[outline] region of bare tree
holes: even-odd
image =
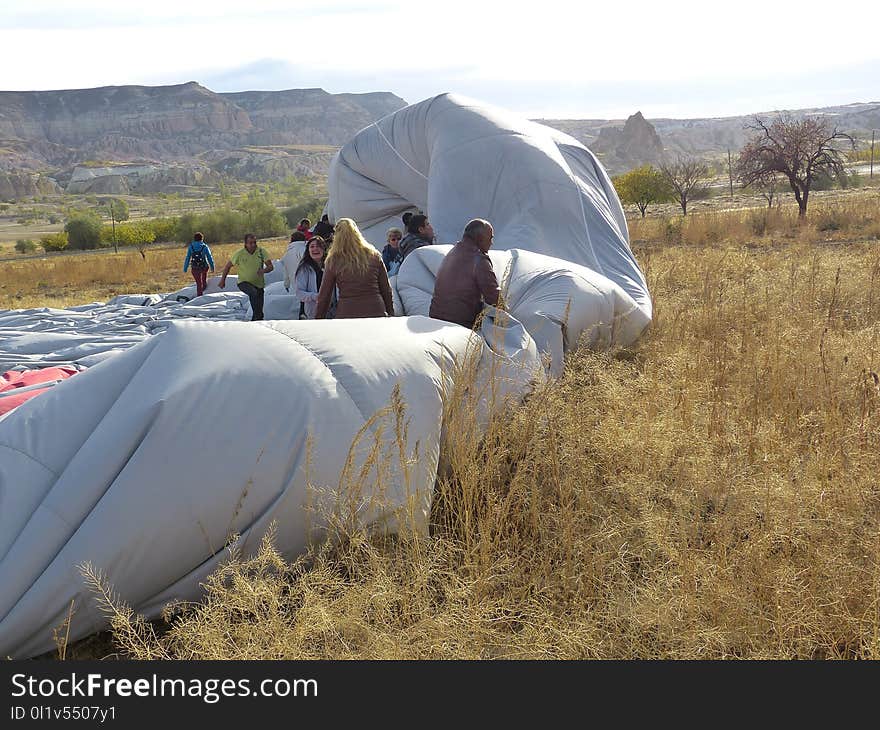
[[[748,187],[759,192],[762,197],[768,202],[768,208],[772,208],[774,200],[779,200],[781,194],[787,186],[787,181],[780,173],[773,171],[769,171],[764,174],[759,176],[748,182],[739,180],[744,188]]]
[[[673,160],[666,160],[660,164],[659,168],[679,203],[684,215],[687,215],[687,205],[689,201],[702,196],[709,190],[706,180],[708,173],[708,167],[706,163],[696,158],[679,155]]]
[[[765,185],[776,172],[786,178],[798,202],[800,219],[805,217],[811,187],[818,177],[824,174],[842,179],[846,174],[845,162],[841,150],[837,146],[839,140],[845,140],[854,148],[854,141],[852,137],[831,127],[827,120],[819,117],[806,117],[798,120],[782,114],[769,125],[758,117],[747,127],[757,132],[741,151],[737,164],[737,175],[744,185],[755,184]]]

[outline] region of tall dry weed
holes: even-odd
[[[599,355],[583,350],[570,357],[562,378],[537,389],[525,403],[479,429],[470,418],[475,408],[453,391],[447,411],[447,461],[436,484],[428,539],[408,530],[395,539],[350,532],[289,563],[266,540],[255,559],[234,555],[206,584],[206,600],[177,613],[163,634],[115,628],[120,650],[132,657],[238,658],[880,658],[880,352],[880,250],[871,245],[831,246],[797,243],[787,246],[653,247],[640,252],[656,304],[654,324],[638,347]]]

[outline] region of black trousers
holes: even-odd
[[[251,321],[258,321],[264,319],[263,309],[264,299],[264,289],[256,286],[248,282],[242,282],[238,284],[239,289],[247,295],[249,299],[253,313]]]

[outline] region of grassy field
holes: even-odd
[[[67,656],[94,657],[111,654],[144,658],[880,658],[880,215],[871,197],[816,214],[806,226],[797,225],[785,209],[769,220],[752,211],[631,222],[635,249],[655,301],[655,321],[638,346],[600,355],[583,350],[570,357],[563,377],[534,393],[527,403],[489,425],[483,440],[468,438],[467,412],[450,432],[451,472],[436,485],[431,538],[371,539],[356,533],[290,564],[274,552],[270,543],[251,561],[234,556],[208,583],[205,602],[177,610],[167,623],[143,623],[118,604],[113,632],[68,647]],[[147,254],[155,257],[142,274],[135,274],[136,253],[127,257],[131,278],[97,284],[80,301],[105,298],[109,286],[131,291],[161,270],[187,283],[177,268],[183,251]],[[37,304],[39,292],[21,285],[21,301]]]
[[[117,255],[111,249],[74,253],[66,253],[27,259],[0,262],[0,309],[18,309],[47,306],[60,308],[96,301],[105,301],[118,294],[131,293],[162,293],[174,291],[192,283],[192,277],[182,269],[187,247],[183,246],[155,248],[147,251],[143,258],[136,249],[121,250]],[[233,252],[242,247],[241,243],[211,245],[217,276]],[[287,245],[286,239],[262,239],[260,243],[274,259],[283,254]]]

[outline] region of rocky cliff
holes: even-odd
[[[25,172],[11,172],[0,170],[0,200],[9,201],[40,196],[62,192],[55,180],[42,175]]]
[[[213,185],[218,176],[261,182],[291,176],[322,175],[334,151],[363,127],[407,104],[391,93],[331,94],[319,88],[278,91],[214,92],[194,82],[170,86],[126,86],[76,90],[0,93],[0,192],[7,199],[44,194],[58,188],[53,180],[69,186],[75,169],[104,169],[102,175],[89,174],[74,182],[72,190],[111,193],[163,191],[163,186]],[[594,150],[613,175],[658,159],[664,153],[684,153],[708,157],[739,151],[749,134],[750,116],[707,119],[646,119],[639,112],[624,120],[537,120],[566,132]],[[792,116],[815,114],[829,117],[841,130],[870,138],[870,130],[880,128],[880,102],[791,111]],[[135,175],[119,171],[119,163],[150,166],[149,174]],[[779,111],[760,115],[769,119]]]
[[[225,177],[250,182],[264,182],[268,180],[284,180],[289,177],[308,178],[325,175],[329,167],[329,163],[336,151],[335,147],[314,145],[300,148],[281,147],[251,148],[226,152],[214,152],[204,158],[213,170]]]
[[[639,112],[626,120],[536,120],[575,137],[596,153],[612,174],[624,172],[643,163],[655,161],[656,141],[644,125],[650,126],[660,142],[663,154],[684,154],[708,158],[725,157],[728,149],[737,154],[752,133],[748,127],[756,115],[767,121],[784,112],[794,117],[815,116],[826,117],[832,125],[862,140],[870,140],[871,130],[880,129],[880,101],[829,107],[789,110],[778,110],[734,117],[685,119],[660,119],[644,120]]]
[[[220,95],[245,111],[254,126],[246,137],[251,145],[284,145],[295,144],[340,146],[363,127],[405,105],[401,99],[389,93],[357,94],[330,94],[320,89],[300,89],[284,91],[250,91]]]
[[[249,147],[296,145],[340,146],[365,125],[406,105],[405,101],[389,93],[355,94],[330,94],[320,89],[218,94],[194,82],[161,87],[129,86],[63,91],[0,92],[0,171],[55,171],[88,162],[143,162],[156,165],[174,163],[192,166],[191,178],[207,175],[202,157],[235,151],[238,156],[250,154]],[[94,191],[120,192],[136,178],[107,166],[107,180],[100,182],[96,173],[74,185]],[[303,169],[303,161],[282,160],[277,169]],[[175,178],[183,174],[177,169],[168,174]]]
[[[212,145],[250,132],[253,127],[247,113],[211,91],[193,82],[185,84],[163,87],[128,86],[66,91],[0,92],[0,139],[52,144],[79,150],[86,155],[96,154],[121,159],[132,156],[188,155]],[[49,164],[55,163],[53,150],[49,149]]]
[[[133,193],[144,194],[173,191],[184,187],[216,185],[223,177],[208,166],[191,164],[174,164],[170,165],[154,164],[137,164],[90,167],[79,166],[75,167],[65,188],[68,193],[106,194],[116,195]]]
[[[663,145],[657,131],[644,117],[641,112],[637,112],[626,120],[622,128],[608,126],[600,129],[598,136],[591,146],[595,153],[602,156],[607,167],[612,170],[629,169],[648,163],[656,164],[663,155]]]

